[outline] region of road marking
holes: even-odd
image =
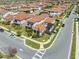
[[[24,50],[20,48],[19,50],[22,51]]]
[[[17,58],[22,59],[22,58],[17,55],[16,56]]]
[[[72,46],[73,38],[73,33],[71,35],[71,37],[70,48],[69,47],[68,59],[70,59],[71,53]],[[74,33],[74,17],[73,19],[72,28],[72,33],[73,31]]]
[[[32,58],[33,59],[42,59],[43,55],[45,54],[46,50],[38,50]]]

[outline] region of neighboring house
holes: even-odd
[[[48,14],[43,14],[41,15],[37,15],[32,18],[30,18],[32,19],[28,21],[28,25],[26,26],[32,27],[32,25],[38,22],[40,22],[46,18],[46,17],[50,17],[49,16]]]
[[[30,5],[33,9],[38,10],[43,10],[41,9],[47,5],[36,3],[38,4],[34,3],[33,4],[29,4],[29,7]]]
[[[17,8],[17,11],[25,12],[29,13],[33,13],[34,12],[32,8]]]
[[[4,16],[3,14],[3,19],[7,21],[11,21],[11,23],[23,24],[25,19],[25,21],[26,21],[32,17],[32,15],[24,13],[25,12],[19,12],[15,13],[11,12],[6,13]]]
[[[60,15],[65,9],[61,7],[57,6],[52,8],[48,11],[49,15],[53,16]]]

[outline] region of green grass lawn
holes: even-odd
[[[48,41],[48,40],[50,36],[49,34],[44,33],[43,35],[37,38],[32,38],[35,40],[40,42],[44,42]]]
[[[74,28],[73,39],[71,51],[70,59],[75,59],[76,47],[76,21],[74,21]]]
[[[38,44],[29,40],[26,40],[25,44],[33,48],[38,49],[40,48],[40,44]]]

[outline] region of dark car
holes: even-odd
[[[74,15],[76,14],[74,13],[73,13]]]
[[[62,27],[66,26],[64,25],[66,24],[62,24]]]
[[[4,32],[5,31],[1,28],[0,27],[0,32]]]

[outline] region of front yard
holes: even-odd
[[[47,43],[49,44],[44,44],[44,48],[48,48],[52,43],[54,39],[56,36],[56,35],[57,34],[59,30],[61,25],[57,25],[62,23],[58,21],[55,22],[54,27],[52,31],[48,33],[44,33],[40,36],[33,32],[34,31],[30,28],[21,26],[22,25],[12,24],[8,23],[10,22],[1,22],[0,20],[0,26],[2,26],[8,29],[9,32],[13,31],[18,34],[17,35],[17,36],[21,36],[22,35],[30,39],[31,37],[32,40],[42,43],[40,42],[44,43],[42,42],[47,42],[50,38],[51,34],[52,35],[53,32],[53,35],[53,37],[51,41],[52,42]],[[37,45],[37,43],[30,40],[26,40],[25,43],[27,45],[33,48],[38,49],[40,48],[40,44],[38,43]],[[56,34],[55,33],[54,34],[53,31],[54,32],[55,30]]]
[[[33,40],[41,42],[45,42],[49,39],[50,35],[45,33],[38,37],[36,36],[39,36],[35,33],[34,33],[32,29],[27,27],[23,27],[19,25],[11,24],[8,23],[10,22],[0,22],[0,26],[2,26],[10,30],[7,31],[12,31],[16,32],[18,36],[24,35],[24,36],[28,37],[32,37]]]

